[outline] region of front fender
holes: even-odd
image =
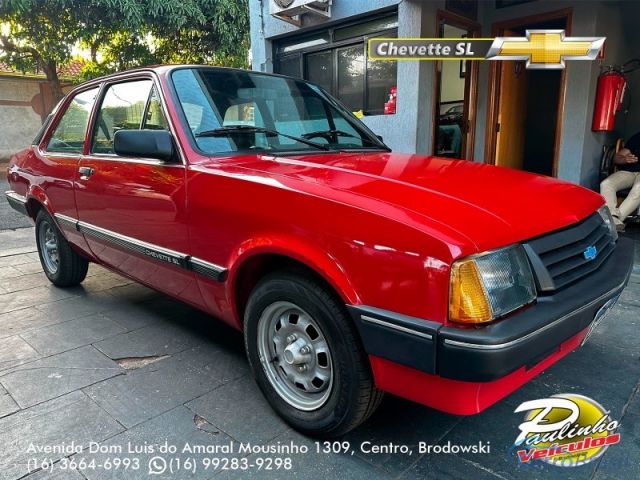
[[[291,259],[304,265],[318,274],[330,285],[346,304],[360,304],[360,297],[341,263],[328,252],[321,249],[314,245],[299,238],[290,236],[269,234],[262,236],[256,236],[243,242],[233,253],[230,259],[230,264],[227,281],[229,286],[227,290],[229,304],[234,306],[234,317],[241,323],[242,319],[236,309],[234,300],[237,294],[238,276],[243,266],[260,255],[277,255]]]

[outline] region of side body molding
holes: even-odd
[[[56,213],[55,217],[62,226],[76,230],[81,233],[101,240],[138,254],[151,258],[159,262],[168,263],[183,269],[189,270],[220,282],[224,282],[227,277],[227,268],[190,256],[187,254],[171,250],[130,237],[60,214]]]

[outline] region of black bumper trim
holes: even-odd
[[[25,197],[13,191],[5,191],[5,196],[10,206],[15,210],[20,213],[29,217],[29,213],[27,207],[27,201]]]
[[[475,382],[489,382],[505,376],[522,367],[529,368],[558,350],[561,344],[591,325],[598,310],[609,301],[616,298],[626,286],[633,267],[634,246],[632,240],[621,238],[610,256],[598,269],[574,284],[551,295],[540,296],[536,303],[494,323],[474,328],[470,327],[444,326],[440,323],[416,318],[366,306],[350,306],[349,309],[360,332],[367,353],[425,372],[456,380]],[[364,317],[371,317],[375,322],[368,321]]]
[[[438,329],[442,327],[442,324],[395,313],[373,307],[363,306],[348,306],[349,310],[357,326],[364,344],[365,349],[368,354],[382,357],[398,363],[430,373],[435,373],[436,363],[436,342]]]

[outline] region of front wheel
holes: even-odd
[[[310,435],[332,437],[346,433],[364,421],[374,412],[383,395],[375,386],[367,357],[345,308],[331,291],[318,281],[300,273],[278,273],[269,276],[261,281],[250,296],[245,314],[245,344],[252,371],[261,390],[275,411],[291,426]]]
[[[69,287],[78,285],[85,279],[88,269],[88,261],[74,252],[69,244],[62,234],[53,220],[46,210],[41,209],[36,218],[36,241],[40,260],[45,274],[52,283],[59,287]]]

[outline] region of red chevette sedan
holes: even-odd
[[[197,66],[162,66],[117,74],[84,83],[64,97],[30,147],[13,156],[8,171],[10,205],[35,220],[37,244],[44,272],[54,285],[65,288],[83,282],[89,262],[95,262],[203,310],[244,332],[247,355],[256,381],[270,404],[290,425],[306,433],[328,437],[345,433],[371,416],[385,391],[452,414],[476,414],[510,393],[579,346],[626,286],[633,262],[632,242],[618,236],[601,196],[579,186],[546,177],[478,163],[391,152],[377,136],[317,85],[292,78],[232,69]]]

